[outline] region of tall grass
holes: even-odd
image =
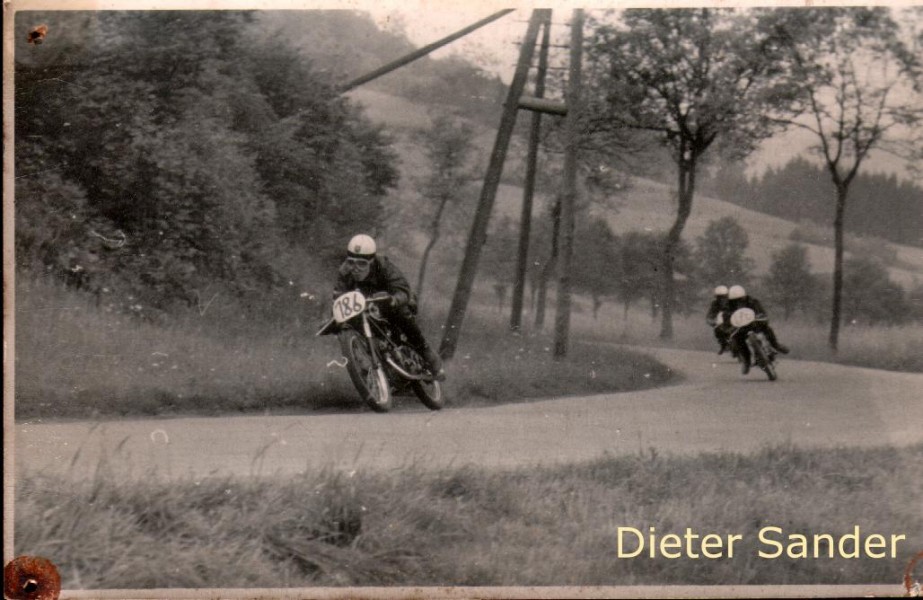
[[[218,312],[219,323],[192,313],[167,325],[147,323],[129,315],[105,312],[90,299],[46,282],[26,280],[18,284],[16,319],[16,418],[49,418],[179,414],[224,414],[230,412],[289,412],[311,410],[366,410],[339,362],[341,351],[334,337],[314,338],[320,319],[293,318],[290,324],[269,325]],[[552,360],[548,335],[507,336],[494,334],[493,325],[472,320],[446,383],[450,406],[502,402],[567,393],[590,393],[638,389],[662,384],[672,378],[670,372],[655,360],[624,349],[601,348],[579,352],[562,362]],[[424,326],[437,321],[423,318]]]
[[[899,583],[903,567],[923,543],[923,518],[918,500],[923,496],[923,445],[906,448],[803,450],[787,446],[771,447],[749,455],[724,453],[679,458],[648,452],[568,466],[498,472],[470,466],[427,473],[414,467],[384,475],[327,471],[286,480],[252,479],[159,480],[154,472],[132,478],[102,465],[95,478],[85,481],[28,474],[17,482],[16,553],[47,556],[59,566],[67,588],[254,587],[397,585],[542,585]],[[768,524],[780,527],[787,533],[844,535],[858,525],[864,534],[906,534],[895,558],[760,559],[757,555],[757,531]],[[617,559],[616,532],[622,526],[683,534],[687,526],[699,534],[743,535],[732,559]]]

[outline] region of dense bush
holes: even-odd
[[[386,193],[397,183],[396,157],[384,135],[338,94],[329,76],[316,70],[284,41],[255,37],[252,14],[238,12],[123,12],[30,14],[30,22],[46,21],[57,34],[40,47],[17,47],[16,80],[16,182],[17,266],[24,271],[42,271],[98,294],[113,293],[168,312],[178,305],[190,305],[216,285],[238,297],[259,298],[290,285],[312,281],[312,264],[338,253],[344,240],[357,228],[375,230]]]

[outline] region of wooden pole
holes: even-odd
[[[566,102],[568,107],[568,113],[565,119],[565,157],[564,162],[561,222],[561,267],[559,271],[558,298],[556,310],[554,354],[556,360],[567,355],[570,319],[571,295],[571,267],[574,243],[577,157],[580,133],[579,126],[579,119],[581,111],[581,70],[584,14],[582,9],[574,9],[571,26],[570,63]]]
[[[454,355],[474,281],[482,247],[486,241],[487,227],[501,176],[506,154],[513,131],[518,110],[518,101],[523,93],[537,38],[539,26],[543,19],[542,12],[548,9],[534,10],[531,16],[515,73],[504,105],[504,109],[470,233],[456,288],[445,326],[439,352],[444,359],[451,359]]]
[[[343,85],[340,89],[341,94],[390,72],[422,57],[441,47],[450,43],[492,22],[513,11],[515,9],[504,9],[493,14],[448,36],[393,61],[369,73],[359,77]]]
[[[537,164],[538,149],[540,138],[541,112],[536,111],[532,114],[521,217],[517,268],[512,301],[510,329],[516,331],[521,330],[524,291],[528,262],[528,254],[531,232],[531,220]],[[542,99],[544,94],[547,61],[550,41],[551,11],[548,11],[548,18],[543,24],[543,32],[536,78],[534,99]],[[520,98],[519,106],[523,107],[524,98]]]

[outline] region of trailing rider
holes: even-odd
[[[732,328],[729,321],[728,304],[728,286],[720,285],[714,289],[714,298],[711,303],[706,315],[706,323],[713,328],[714,335],[720,346],[718,355],[722,354],[729,348],[729,338]]]
[[[744,288],[739,285],[734,285],[729,288],[728,295],[728,315],[732,315],[737,310],[741,308],[749,308],[755,313],[756,319],[750,324],[743,328],[738,329],[730,338],[730,347],[738,353],[742,362],[742,374],[747,374],[750,370],[752,358],[750,350],[744,340],[748,331],[759,331],[764,333],[771,346],[777,351],[783,354],[789,354],[789,349],[780,343],[769,324],[768,315],[756,298],[749,296]]]

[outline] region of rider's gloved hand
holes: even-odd
[[[405,293],[401,292],[397,292],[392,295],[391,307],[400,307],[406,305],[409,301],[409,299]]]

